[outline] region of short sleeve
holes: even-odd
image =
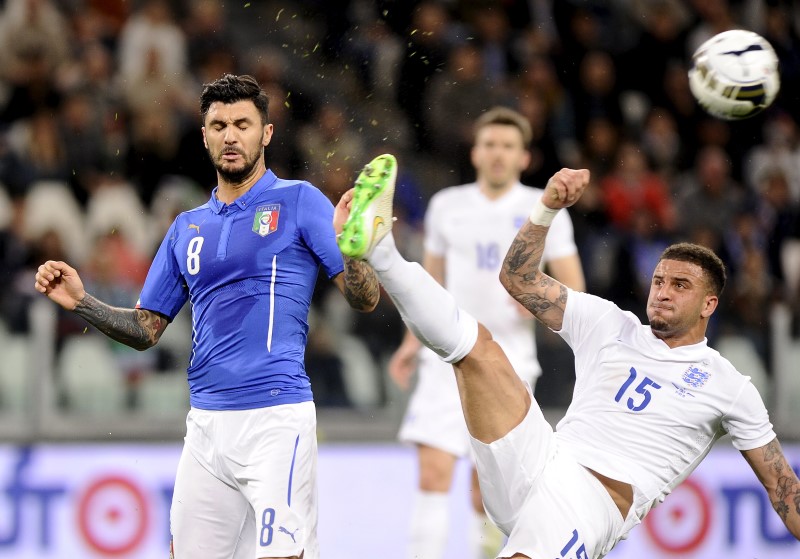
[[[563,338],[575,353],[594,332],[598,328],[604,332],[617,329],[617,322],[625,317],[622,311],[611,302],[596,296],[568,289],[567,302],[562,323],[562,329],[555,332]]]
[[[773,427],[769,419],[768,412],[757,389],[748,379],[744,384],[740,393],[730,411],[723,416],[722,424],[727,433],[731,436],[733,446],[740,451],[751,450],[765,445],[775,438]]]
[[[447,251],[447,243],[441,228],[443,221],[439,216],[442,205],[442,198],[441,193],[437,193],[431,199],[425,215],[425,229],[424,248],[427,253],[438,256],[444,256]]]
[[[298,213],[298,227],[304,241],[320,263],[329,279],[341,273],[344,269],[343,257],[337,243],[333,223],[334,206],[321,191],[312,185],[305,183],[301,187],[297,206],[303,210]]]
[[[176,222],[173,222],[161,244],[149,270],[136,307],[160,313],[172,319],[176,316],[188,298],[188,290],[173,252],[173,243],[176,237]]]

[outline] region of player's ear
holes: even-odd
[[[470,161],[473,168],[477,168],[477,158],[476,153],[477,149],[475,145],[473,145],[470,150]]]
[[[263,126],[263,131],[262,142],[262,146],[265,147],[270,143],[273,132],[273,124],[269,123]]]
[[[206,135],[206,129],[204,125],[203,127],[201,127],[202,134],[204,147],[207,149],[208,149],[208,145]]]
[[[716,309],[718,305],[718,297],[710,293],[704,297],[704,305],[701,311],[701,315],[703,318],[707,318],[711,316]]]
[[[529,167],[531,163],[532,157],[531,153],[529,149],[524,149],[523,154],[520,161],[520,172],[525,171]]]

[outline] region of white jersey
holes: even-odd
[[[542,196],[543,190],[518,183],[498,199],[488,199],[475,183],[443,189],[432,197],[425,218],[425,249],[428,253],[445,258],[445,287],[453,295],[459,306],[485,325],[506,353],[518,374],[529,381],[537,377],[542,372],[537,360],[532,317],[505,291],[498,278],[503,260],[517,233],[527,219],[531,209]],[[567,212],[563,211],[556,215],[546,239],[542,262],[577,254],[571,219]]]
[[[693,471],[710,450],[714,442],[726,433],[730,434],[734,447],[742,451],[762,447],[775,437],[764,403],[748,377],[741,374],[704,340],[698,344],[671,349],[634,315],[601,298],[570,290],[560,335],[572,348],[575,354],[576,381],[572,403],[556,429],[559,442],[580,464],[611,478],[629,483],[634,487],[634,510],[640,519]]]

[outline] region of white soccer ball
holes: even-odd
[[[694,53],[692,67],[689,72],[689,83],[692,92],[701,107],[713,116],[727,120],[738,120],[751,117],[766,109],[775,99],[780,87],[778,59],[771,45],[762,37],[754,32],[742,30],[730,30],[718,34],[703,43]]]

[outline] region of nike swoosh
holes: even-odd
[[[376,216],[373,221],[373,235],[372,233],[373,239],[379,227],[384,224],[384,220],[381,216]]]

